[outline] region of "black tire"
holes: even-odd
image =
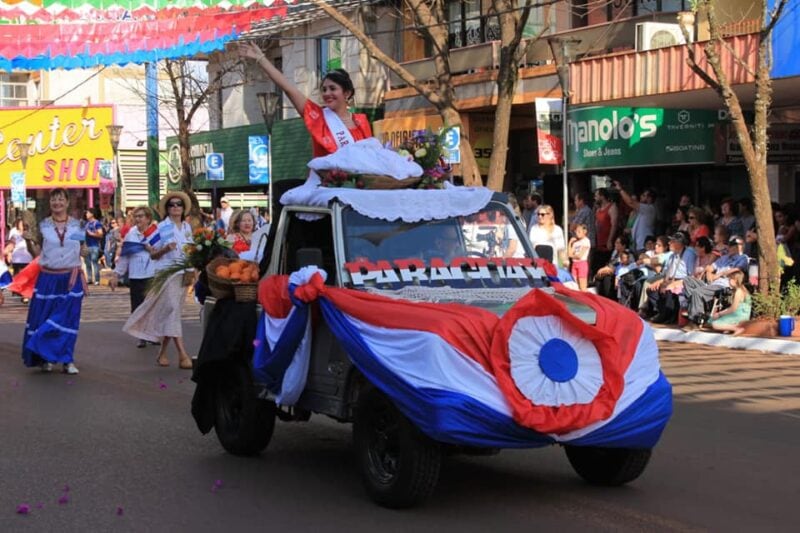
[[[420,432],[392,403],[387,397],[375,389],[368,389],[361,394],[358,401],[353,430],[357,463],[366,492],[379,505],[390,508],[407,508],[423,502],[432,494],[437,484],[441,467],[442,453],[440,445]]]
[[[215,398],[215,432],[220,443],[226,451],[234,455],[245,456],[257,455],[268,445],[274,430],[276,407],[273,401],[257,399],[249,369],[243,365],[232,365],[220,377],[216,387]]]
[[[568,459],[573,468],[583,479],[592,484],[607,486],[619,486],[637,479],[644,471],[651,456],[651,449],[606,448],[571,446],[567,445],[565,448]]]

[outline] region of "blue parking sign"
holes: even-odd
[[[224,181],[224,154],[220,153],[207,153],[205,156],[207,176],[205,177],[210,181]]]
[[[457,164],[461,162],[459,145],[460,147],[460,131],[459,127],[451,127],[446,130],[443,136],[444,157],[447,163],[452,164]]]

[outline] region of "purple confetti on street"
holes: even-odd
[[[18,505],[16,510],[17,514],[29,514],[30,510],[30,506],[27,504],[23,503]]]

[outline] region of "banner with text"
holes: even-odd
[[[768,132],[768,150],[767,155],[768,163],[800,163],[800,124],[770,124]],[[742,163],[744,158],[740,142],[734,128],[730,126],[727,130],[726,147],[726,162],[731,163]]]
[[[10,108],[0,109],[0,123],[5,124],[0,129],[0,188],[11,188],[11,174],[23,170],[19,147],[20,143],[30,143],[25,170],[26,189],[62,187],[69,188],[98,188],[103,163],[114,158],[109,136],[106,126],[114,123],[113,106],[86,106],[64,107],[54,106],[43,108]]]
[[[546,164],[557,165],[563,163],[563,111],[561,98],[535,98],[535,105],[539,164]]]
[[[570,171],[575,171],[656,165],[660,166],[715,163],[715,134],[724,123],[717,110],[675,109],[615,107],[592,107],[586,108],[570,109],[568,113],[568,166]]]

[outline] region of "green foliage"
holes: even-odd
[[[767,294],[757,292],[752,296],[753,306],[753,315],[756,317],[776,319],[783,315],[796,316],[800,315],[800,285],[792,278],[782,292],[774,285]]]

